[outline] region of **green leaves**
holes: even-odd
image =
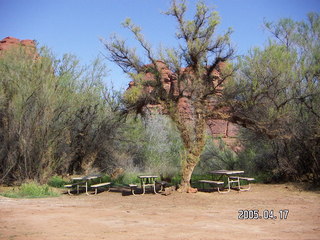
[[[130,89],[129,89],[125,92],[123,97],[125,102],[129,105],[131,105],[137,103],[142,97],[144,93],[143,90],[143,86],[141,85],[137,86],[135,86]]]
[[[53,173],[64,173],[76,171],[81,171],[85,167],[89,168],[92,163],[101,157],[112,144],[117,131],[122,122],[123,115],[120,111],[121,103],[118,98],[102,84],[106,73],[105,68],[100,59],[96,59],[90,66],[80,66],[77,58],[71,55],[64,55],[62,59],[57,59],[45,48],[39,50],[39,55],[36,59],[22,49],[17,48],[2,54],[0,58],[0,136],[0,152],[4,153],[0,155],[0,182],[21,181],[28,179],[34,179],[42,182]]]
[[[241,124],[247,128],[254,130],[257,134],[269,139],[272,153],[277,159],[277,171],[282,172],[283,176],[289,175],[297,177],[307,173],[312,173],[315,179],[319,180],[319,142],[316,140],[320,118],[319,52],[320,43],[319,38],[320,31],[319,27],[320,19],[318,14],[310,13],[308,21],[296,22],[290,19],[282,19],[276,23],[265,22],[266,27],[273,37],[264,49],[254,48],[249,54],[239,61],[239,71],[233,80],[234,82],[227,87],[233,88],[234,101],[230,101],[234,114],[233,118],[237,119],[237,123]],[[233,93],[229,88],[225,91]]]
[[[152,47],[145,39],[141,32],[141,28],[132,23],[131,19],[126,19],[123,26],[131,31],[146,56],[147,64],[143,64],[142,58],[132,54],[133,50],[126,45],[124,41],[113,39],[105,44],[111,60],[121,67],[134,80],[134,84],[126,91],[124,98],[128,109],[133,109],[140,113],[147,104],[159,105],[170,117],[177,126],[186,149],[186,162],[182,167],[187,167],[184,176],[183,183],[189,183],[191,174],[204,146],[204,128],[205,120],[208,116],[208,103],[212,97],[216,97],[218,90],[226,78],[220,75],[220,66],[231,58],[234,52],[229,41],[230,30],[222,36],[215,36],[215,31],[219,21],[219,15],[200,0],[197,4],[193,19],[186,19],[186,1],[180,1],[172,0],[170,9],[165,14],[173,16],[178,25],[177,37],[179,42],[179,48],[168,48],[161,50],[159,56],[156,56]],[[188,113],[183,113],[182,109],[187,109]]]

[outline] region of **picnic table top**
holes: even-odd
[[[101,177],[100,175],[86,175],[88,176],[77,177],[73,177],[72,180],[88,180],[95,179]]]
[[[141,178],[158,178],[158,176],[146,175],[142,175],[137,177]]]
[[[241,174],[245,172],[241,170],[240,170],[214,170],[209,172],[212,174],[217,174],[226,175]]]

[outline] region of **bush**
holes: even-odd
[[[90,183],[91,185],[96,184],[108,182],[113,182],[111,179],[111,177],[107,175],[105,175],[101,176],[101,177],[90,180]]]
[[[213,139],[212,137],[208,137],[206,141],[206,145],[202,154],[200,158],[201,160],[197,167],[196,166],[195,174],[207,174],[210,170],[219,169],[224,169],[233,170],[239,168],[239,160],[238,155],[227,146],[225,142],[221,139]],[[213,140],[218,140],[218,143],[217,141]]]
[[[183,146],[180,136],[176,128],[171,120],[166,116],[161,115],[157,114],[152,114],[145,119],[146,128],[145,131],[145,138],[144,155],[145,159],[144,164],[144,171],[155,174],[160,175],[166,178],[171,178],[180,171],[181,167],[181,157]]]
[[[170,119],[166,116],[154,113],[150,114],[147,114],[144,118],[137,116],[128,115],[125,129],[123,131],[122,140],[116,147],[112,160],[105,164],[105,168],[116,163],[113,168],[123,168],[126,173],[118,179],[119,182],[128,181],[135,182],[130,178],[135,177],[141,173],[157,175],[162,178],[171,178],[180,171],[181,165],[181,154],[183,149],[183,145],[178,132]]]
[[[139,175],[143,175],[136,172],[126,172],[122,174],[113,182],[123,185],[133,184],[136,183],[140,183],[140,179],[138,177]]]
[[[3,196],[13,198],[33,198],[50,197],[54,197],[59,196],[59,194],[55,192],[53,192],[51,188],[47,185],[40,185],[34,182],[29,182],[31,183],[27,183],[20,185],[22,186],[17,189],[19,190],[14,189],[11,191],[6,192],[2,194]]]
[[[94,168],[94,164],[111,155],[113,149],[117,149],[120,127],[123,123],[124,115],[120,107],[120,94],[107,89],[104,85],[105,67],[100,60],[96,60],[89,67],[81,66],[75,56],[66,55],[61,59],[56,58],[46,49],[37,49],[39,56],[36,60],[22,49],[12,49],[1,55],[0,60],[0,184],[11,184],[15,181],[21,183],[30,178],[41,183],[46,183],[49,176],[67,174],[82,174],[87,170]],[[53,184],[61,184],[61,180],[53,180]]]
[[[174,175],[171,179],[171,185],[175,185],[176,186],[180,184],[181,182],[181,175],[175,174],[177,175]]]
[[[58,188],[62,188],[67,182],[64,180],[59,176],[54,176],[48,181],[48,185],[52,187]]]
[[[272,141],[262,136],[253,132],[253,131],[243,129],[240,133],[240,141],[242,142],[244,149],[243,151],[239,153],[239,165],[241,170],[245,170],[246,174],[256,177],[254,178],[259,182],[270,182],[277,179],[276,175],[280,175],[274,172],[277,168],[276,156],[274,153]]]

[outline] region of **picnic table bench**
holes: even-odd
[[[156,193],[155,189],[155,185],[160,185],[160,192],[162,192],[167,185],[168,183],[165,181],[155,181],[151,183],[149,182],[148,184],[144,184],[142,183],[141,187],[144,188],[147,186],[151,186],[154,187],[154,192]],[[138,186],[137,184],[128,184],[130,188],[132,195],[135,195],[135,191],[137,190]],[[143,193],[142,194],[146,193],[145,192],[145,189],[142,189]],[[142,178],[146,178],[146,176],[142,176]],[[157,177],[155,176],[151,176],[152,178]],[[148,175],[147,179],[149,177]],[[141,176],[140,177],[141,179]]]
[[[132,195],[135,195],[135,190],[137,189],[138,185],[136,184],[129,184],[129,186],[131,190]]]
[[[110,191],[110,188],[111,182],[104,182],[106,183],[102,183],[91,185],[90,187],[95,189],[95,194],[97,194],[97,192],[98,188],[108,186],[108,191]]]
[[[76,188],[77,192],[77,194],[79,194],[79,190],[80,186],[85,184],[86,182],[84,181],[82,182],[78,182],[64,185],[64,187],[68,189],[68,194],[71,195],[72,195],[71,190],[74,188]]]
[[[223,187],[224,183],[225,182],[220,181],[206,180],[199,180],[198,182],[202,183],[203,185],[203,190],[204,188],[204,184],[207,183],[207,184],[217,186],[218,191],[220,194],[220,191],[219,186],[222,185]]]
[[[238,190],[241,191],[249,191],[251,187],[250,182],[255,181],[255,179],[253,178],[248,177],[234,176],[229,176],[230,179],[233,179],[229,181],[232,182],[236,182],[238,186]],[[248,182],[248,187],[246,188],[241,188],[240,180],[242,180]]]

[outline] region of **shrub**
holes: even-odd
[[[55,197],[60,195],[52,190],[48,185],[40,185],[34,182],[29,182],[31,183],[26,183],[21,185],[18,189],[14,189],[11,191],[6,192],[2,194],[3,196],[13,198],[32,198],[51,197]]]
[[[82,174],[86,170],[94,167],[94,163],[101,162],[103,158],[109,156],[113,149],[117,149],[120,125],[122,125],[125,114],[120,109],[120,96],[117,92],[106,89],[103,82],[105,74],[105,67],[98,58],[88,67],[81,66],[75,56],[64,55],[62,59],[55,58],[47,49],[37,49],[39,56],[36,60],[22,49],[11,49],[0,56],[0,174],[0,184],[10,184],[14,181],[21,183],[30,178],[41,183],[47,182],[47,177],[57,174]],[[58,181],[60,186],[61,180],[54,180],[54,185]]]
[[[201,160],[197,167],[196,168],[195,173],[198,174],[207,174],[210,170],[219,169],[224,169],[233,170],[239,167],[239,159],[237,154],[230,149],[222,139],[217,139],[219,143],[215,143],[213,138],[212,137],[208,137],[206,143],[206,145],[202,154],[200,158]]]
[[[161,115],[157,114],[152,114],[145,119],[146,126],[145,135],[145,139],[146,143],[144,147],[144,155],[145,159],[144,164],[144,171],[147,172],[163,176],[163,177],[170,178],[179,172],[181,168],[181,159],[180,159],[183,149],[183,145],[178,132],[172,121],[166,116]]]
[[[97,184],[107,182],[113,182],[111,179],[111,177],[107,175],[105,175],[101,176],[101,177],[90,180],[90,184],[92,185],[93,184]]]
[[[124,185],[127,185],[133,183],[140,183],[140,179],[139,181],[138,175],[143,175],[136,172],[126,172],[122,174],[115,180],[115,184],[116,183]]]
[[[174,185],[176,185],[176,187],[179,183],[180,185],[181,179],[181,175],[176,174],[176,175],[173,176],[171,180],[171,184]]]
[[[52,187],[58,188],[62,188],[67,182],[62,178],[59,176],[54,176],[48,181],[48,185]]]

